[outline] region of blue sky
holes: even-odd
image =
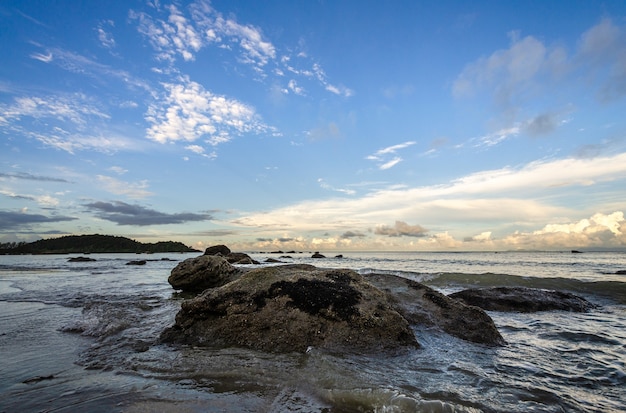
[[[486,250],[626,247],[626,3],[620,1],[431,2],[317,1],[204,1],[52,2],[7,0],[0,5],[0,241],[33,240],[72,234],[100,233],[126,236],[140,241],[177,240],[199,248],[224,243],[237,250]]]

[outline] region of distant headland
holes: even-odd
[[[24,254],[57,254],[80,253],[158,253],[181,252],[201,252],[187,246],[180,242],[169,241],[165,241],[154,243],[142,243],[125,237],[95,234],[91,235],[65,236],[57,238],[44,239],[29,243],[13,243],[0,245],[0,254],[7,254],[11,255]]]

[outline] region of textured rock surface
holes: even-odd
[[[470,289],[451,294],[450,297],[461,301],[469,305],[480,307],[486,310],[499,311],[530,312],[554,310],[561,310],[579,312],[585,312],[597,307],[585,299],[570,293],[565,292],[519,287],[493,287],[495,288],[474,289]]]
[[[394,307],[412,324],[435,326],[449,334],[468,341],[490,345],[504,345],[505,341],[499,332],[492,319],[482,309],[470,306],[442,294],[429,287],[414,281],[388,274],[369,274],[365,276],[367,280],[379,288],[387,292]]]
[[[408,321],[391,306],[388,295],[364,280],[362,276],[350,270],[321,270],[309,265],[287,265],[255,269],[244,274],[231,283],[206,291],[196,298],[183,302],[182,307],[176,318],[176,324],[162,333],[162,340],[166,342],[212,346],[240,346],[275,352],[305,352],[309,346],[327,349],[355,351],[374,351],[418,345]]]
[[[231,282],[243,273],[244,271],[233,266],[224,258],[220,256],[207,255],[203,255],[198,257],[188,259],[178,264],[171,272],[168,281],[173,288],[179,290],[195,292],[201,292],[209,288],[215,288]]]

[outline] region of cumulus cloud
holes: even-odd
[[[4,231],[9,230],[29,229],[31,224],[41,224],[61,222],[76,220],[78,218],[63,216],[49,216],[38,214],[29,214],[24,212],[4,211],[0,210],[0,230]]]
[[[375,234],[379,235],[383,235],[393,237],[409,236],[410,237],[421,237],[425,236],[428,232],[428,230],[419,225],[410,225],[405,222],[401,221],[396,221],[394,226],[392,227],[384,225],[378,226],[375,230]]]
[[[247,133],[261,133],[274,130],[263,123],[253,107],[233,99],[211,93],[198,83],[182,78],[181,83],[175,84],[169,83],[164,85],[166,92],[165,96],[151,105],[145,119],[152,125],[147,131],[147,136],[151,139],[160,143],[174,142],[179,141],[193,142],[201,138],[209,144],[214,146],[232,139],[232,135],[239,135]]]
[[[98,202],[88,203],[84,205],[89,211],[95,212],[98,218],[116,223],[120,225],[146,226],[155,225],[177,224],[210,220],[212,216],[208,214],[184,213],[176,213],[170,214],[161,212],[135,204],[130,204],[118,201],[112,202]]]
[[[610,214],[597,213],[590,217],[581,220],[547,225],[541,229],[531,232],[516,232],[503,238],[500,244],[515,248],[525,249],[532,248],[550,249],[561,248],[623,248],[626,244],[626,224],[623,211],[616,211]]]

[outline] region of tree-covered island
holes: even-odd
[[[181,252],[200,252],[179,242],[169,241],[165,241],[153,243],[142,243],[125,237],[95,234],[93,235],[65,236],[57,238],[47,239],[43,239],[29,243],[8,243],[0,244],[0,254],[56,254],[79,253],[158,253]]]

